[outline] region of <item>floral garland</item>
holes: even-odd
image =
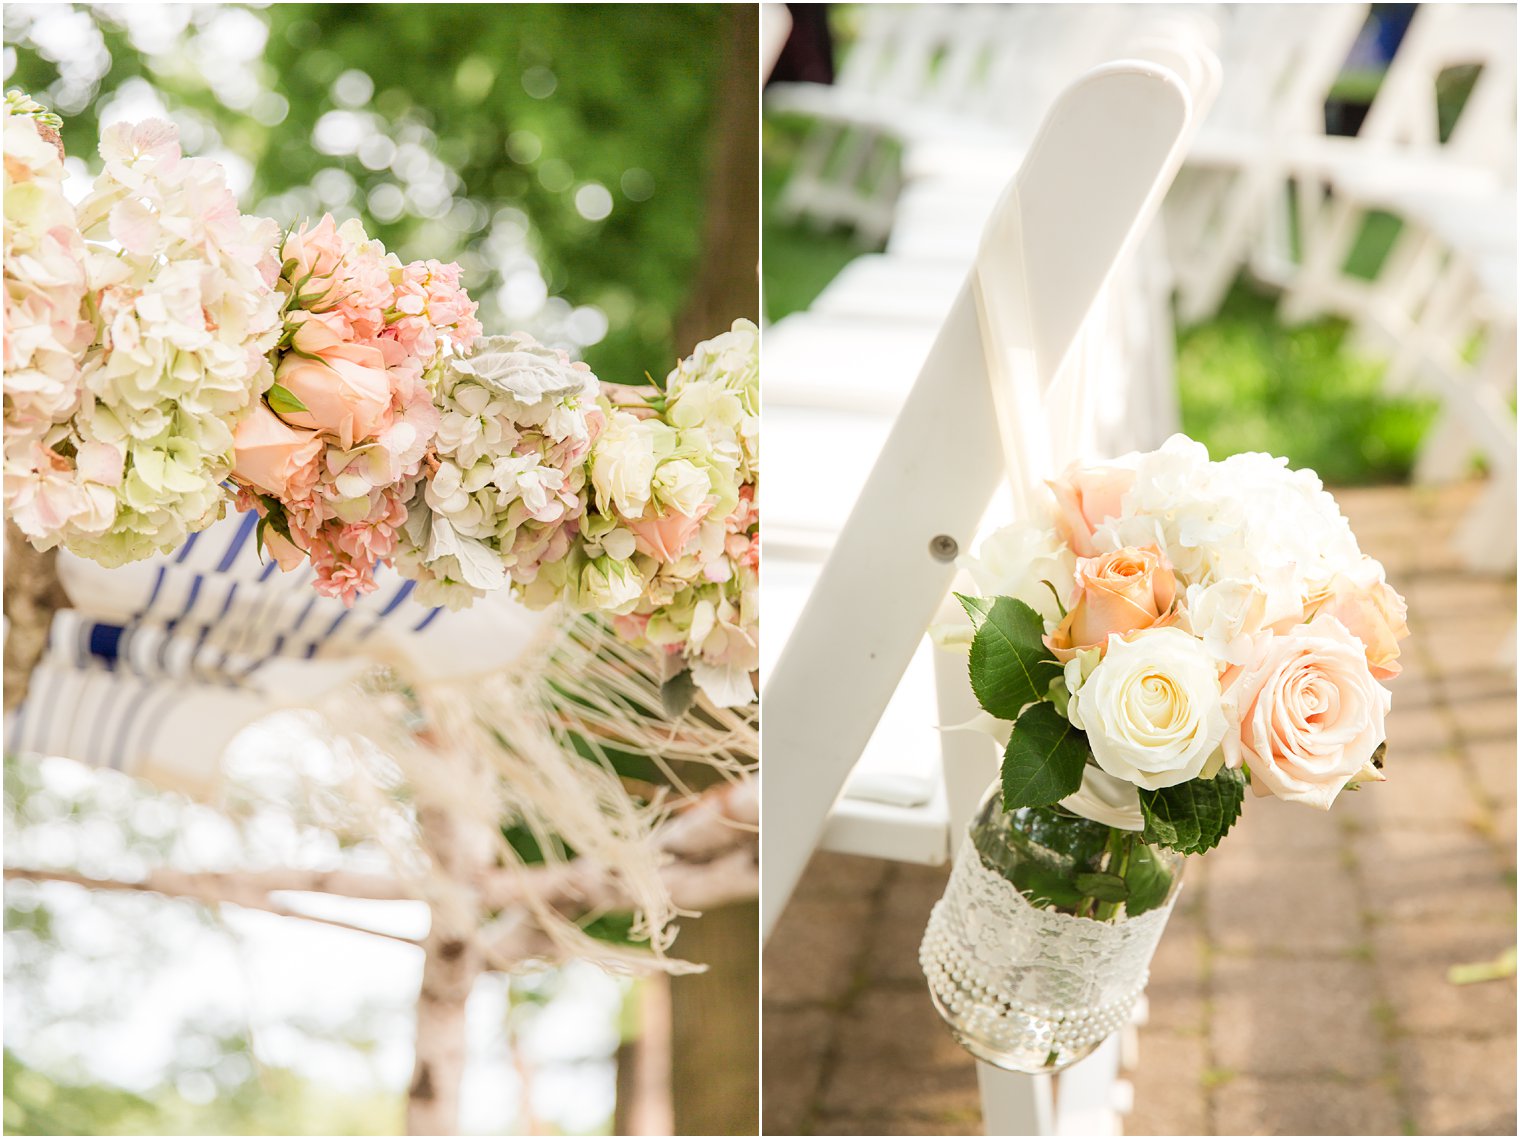
[[[349,603],[375,588],[375,569],[390,565],[417,582],[418,601],[460,609],[495,589],[509,588],[535,608],[560,603],[605,616],[621,634],[661,651],[677,689],[685,672],[719,706],[754,700],[758,577],[758,332],[747,320],[700,346],[656,388],[602,385],[586,366],[522,333],[484,338],[456,264],[399,261],[355,221],[324,217],[280,235],[274,222],[240,215],[219,165],[181,155],[175,126],[159,121],[109,127],[100,140],[104,170],[77,211],[66,200],[55,119],[16,92],[5,103],[5,508],[38,549],[58,546],[111,567],[171,550],[235,506],[259,512],[258,543],[285,570],[310,562],[318,591]]]

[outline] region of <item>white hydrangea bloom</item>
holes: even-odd
[[[115,505],[112,487],[120,478],[120,465],[109,448],[82,448],[69,426],[84,397],[80,363],[94,336],[84,308],[87,285],[84,270],[85,252],[74,209],[64,196],[62,159],[56,144],[39,129],[41,108],[15,92],[4,101],[4,501],[7,515],[40,548],[49,548],[73,534],[100,531],[108,525]]]
[[[280,336],[280,300],[271,285],[278,271],[273,252],[280,235],[274,221],[241,216],[221,168],[213,161],[181,157],[175,126],[161,121],[107,127],[99,148],[106,167],[79,209],[80,224],[90,245],[87,263],[90,287],[97,295],[96,345],[84,363],[85,403],[74,420],[80,447],[106,447],[119,456],[122,471],[114,516],[103,532],[70,538],[68,548],[108,566],[171,550],[221,516],[228,496],[221,484],[232,470],[233,429],[273,379],[266,356]]]
[[[1187,587],[1230,581],[1257,584],[1266,596],[1263,625],[1298,616],[1309,588],[1357,565],[1362,558],[1353,533],[1334,500],[1311,470],[1288,471],[1286,460],[1259,453],[1244,453],[1211,464],[1204,446],[1178,434],[1156,451],[1135,457],[1135,483],[1123,500],[1121,516],[1099,526],[1093,537],[1102,549],[1158,545]]]
[[[524,586],[534,581],[544,563],[565,558],[586,509],[586,457],[603,424],[598,380],[585,366],[521,333],[481,339],[468,357],[444,363],[436,382],[434,401],[440,412],[436,470],[411,503],[396,557],[404,573],[416,578],[418,600],[459,609],[510,580]]]
[[[758,468],[759,412],[759,378],[758,329],[752,321],[737,319],[729,331],[698,345],[669,375],[666,386],[668,422],[679,428],[701,427],[712,436],[738,447],[741,460],[737,469],[740,481],[752,481]]]

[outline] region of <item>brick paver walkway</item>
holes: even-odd
[[[1222,848],[1188,864],[1187,885],[1155,960],[1127,1134],[1515,1134],[1515,980],[1457,987],[1445,980],[1449,966],[1492,958],[1515,943],[1516,707],[1513,677],[1497,660],[1515,622],[1514,582],[1463,573],[1447,539],[1472,489],[1430,492],[1380,487],[1338,494],[1366,551],[1382,559],[1409,603],[1411,630],[1389,725],[1388,782],[1345,798],[1328,814],[1255,798]],[[947,871],[827,854],[816,857],[768,947],[764,977],[764,1129],[771,1134],[975,1134],[981,1131],[974,1065],[952,1041],[930,1005],[916,961],[917,943]]]

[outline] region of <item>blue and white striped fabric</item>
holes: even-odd
[[[260,558],[254,542],[255,514],[233,514],[193,537],[173,554],[109,570],[65,553],[59,557],[60,577],[74,607],[55,616],[47,652],[33,676],[25,703],[6,719],[6,751],[64,755],[87,763],[115,768],[198,794],[214,788],[221,755],[230,739],[259,716],[280,708],[306,706],[381,658],[402,659],[420,675],[449,680],[504,667],[517,657],[552,616],[527,610],[505,595],[494,595],[463,614],[422,606],[412,598],[413,583],[388,570],[376,575],[381,587],[348,607],[314,592],[309,565],[286,574]]]

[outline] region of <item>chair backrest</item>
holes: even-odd
[[[967,548],[1010,462],[1022,487],[1044,477],[1066,442],[1050,442],[1051,427],[1081,419],[1080,392],[1047,390],[1115,266],[1135,245],[1179,166],[1195,112],[1194,95],[1172,71],[1151,62],[1122,62],[1101,66],[1084,75],[1057,99],[986,229],[982,249],[763,693],[767,859],[762,905],[766,931],[774,925],[821,834],[829,811],[953,578],[953,548]]]
[[[946,72],[959,75],[966,65],[960,61],[975,49],[975,39],[967,34],[965,5],[933,4],[886,4],[861,6],[859,31],[840,65],[836,86],[912,105],[944,85]]]
[[[1513,4],[1423,4],[1418,7],[1357,137],[1370,142],[1429,149],[1441,147],[1437,95],[1438,80],[1449,68],[1476,64],[1482,69],[1443,148],[1453,158],[1489,167],[1512,179],[1515,156],[1516,73],[1516,10]]]
[[[1204,128],[1226,130],[1266,138],[1290,134],[1324,132],[1323,104],[1367,18],[1367,3],[1271,4],[1227,4],[1216,9],[1220,56],[1226,78]]]

